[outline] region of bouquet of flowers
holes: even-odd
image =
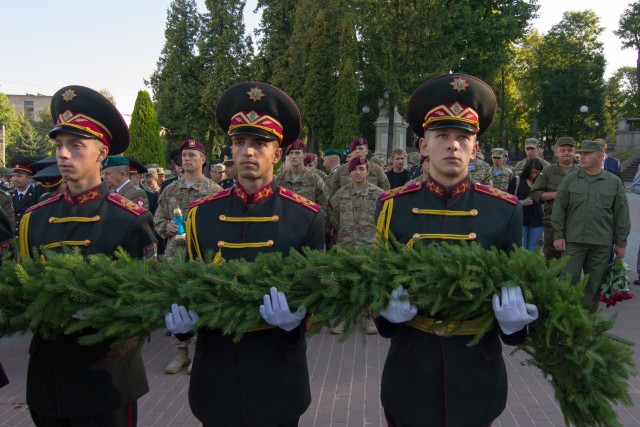
[[[630,292],[629,285],[629,281],[627,277],[629,266],[620,258],[614,254],[612,260],[609,264],[602,280],[599,298],[600,301],[606,303],[607,307],[614,306],[619,302],[633,298],[635,296]]]

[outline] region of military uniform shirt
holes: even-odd
[[[351,182],[351,179],[348,170],[348,164],[344,164],[339,166],[336,170],[329,175],[329,182],[327,186],[328,196],[332,197],[336,192],[339,189]],[[380,166],[373,163],[369,163],[369,174],[367,177],[367,181],[385,190],[390,190],[390,184],[386,175]]]
[[[275,178],[275,182],[278,186],[282,186],[291,190],[295,193],[310,200],[319,205],[326,211],[328,204],[328,200],[326,186],[322,179],[318,175],[308,168],[304,168],[303,173],[294,181],[293,175],[290,168],[283,171]]]
[[[47,340],[35,332],[30,349],[26,397],[29,408],[44,416],[64,418],[88,417],[115,410],[137,399],[148,391],[148,387],[142,357],[135,345],[112,351],[110,342],[89,346],[78,345],[79,334],[61,335],[53,340]],[[67,193],[58,195],[29,209],[22,219],[20,226],[20,257],[33,257],[32,248],[46,248],[60,252],[63,246],[80,248],[82,255],[99,254],[113,255],[119,246],[135,258],[148,258],[156,255],[156,246],[151,215],[148,211],[120,195],[111,192],[107,185],[103,184],[77,195]]]
[[[486,185],[493,186],[493,172],[491,166],[487,163],[480,159],[476,159],[475,163],[469,165],[469,180],[473,183],[478,183]]]
[[[330,201],[328,214],[330,226],[337,230],[337,235],[336,244],[348,245],[357,247],[364,245],[373,245],[375,242],[376,231],[375,226],[375,212],[377,199],[383,190],[376,186],[367,182],[365,188],[358,191],[354,188],[352,184],[348,184],[337,191]]]
[[[541,202],[541,197],[544,192],[556,192],[561,182],[567,174],[580,170],[579,166],[575,165],[568,171],[566,171],[557,164],[553,164],[545,167],[537,177],[530,191],[530,198],[536,202]],[[554,198],[543,202],[543,211],[546,218],[550,218],[554,202]]]
[[[502,191],[507,191],[508,186],[509,182],[513,175],[511,169],[505,167],[501,170],[497,170],[492,168],[492,175],[493,186],[498,189]]]
[[[186,253],[185,249],[185,245],[178,242],[173,238],[175,235],[167,230],[168,223],[173,221],[175,207],[180,207],[185,223],[189,210],[189,204],[194,201],[206,196],[213,194],[221,190],[221,187],[208,178],[203,177],[190,187],[187,187],[184,179],[180,178],[165,188],[160,195],[158,202],[158,207],[154,215],[154,221],[156,232],[163,238],[167,239],[167,245],[165,251],[165,258],[171,260],[178,256],[184,257]]]
[[[610,245],[614,243],[620,247],[626,247],[630,228],[630,213],[623,182],[617,177],[609,172],[603,170],[595,176],[588,175],[583,169],[566,176],[558,188],[551,219],[555,239],[563,239],[568,242],[598,245]]]

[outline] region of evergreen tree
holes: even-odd
[[[330,146],[337,149],[341,149],[354,138],[361,135],[358,102],[358,97],[359,87],[356,75],[356,67],[358,62],[357,47],[355,36],[355,29],[351,19],[348,17],[343,20],[340,37],[339,56],[340,63],[335,93],[334,108],[334,125],[333,140]],[[330,145],[324,144],[322,148],[328,147]]]
[[[149,93],[145,89],[138,92],[131,119],[130,130],[130,136],[131,142],[125,154],[134,158],[144,165],[152,163],[163,165],[165,157],[160,134],[160,129],[157,118]]]
[[[40,159],[52,154],[53,146],[52,142],[47,138],[43,138],[34,128],[30,121],[23,112],[18,116],[19,130],[15,140],[15,141],[7,150],[9,157],[13,157],[14,155],[21,154],[33,159]]]
[[[200,102],[204,128],[203,132],[206,137],[203,141],[208,154],[211,155],[216,136],[218,136],[216,145],[222,145],[224,140],[223,133],[219,128],[215,118],[215,110],[217,102],[224,90],[236,83],[249,79],[249,72],[251,60],[253,53],[251,38],[244,36],[245,28],[243,20],[244,0],[205,0],[207,11],[201,18],[202,23],[198,45],[200,66],[202,70],[202,86]]]
[[[266,82],[274,82],[274,73],[276,68],[285,61],[287,47],[294,32],[295,11],[298,0],[258,0],[256,11],[262,9],[261,21],[258,27],[254,32],[257,37],[261,37],[258,47],[258,52],[253,62],[253,74],[256,80]],[[284,67],[288,68],[288,64],[284,64]],[[290,64],[294,66],[297,64]]]
[[[165,42],[155,70],[148,83],[152,87],[159,123],[167,130],[166,137],[170,149],[178,146],[181,140],[191,137],[202,140],[204,136],[204,122],[211,121],[210,117],[205,119],[200,108],[200,93],[202,89],[200,71],[196,50],[196,44],[199,33],[200,21],[195,0],[173,0],[168,10],[165,32]]]

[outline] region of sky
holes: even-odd
[[[106,89],[114,95],[117,107],[128,122],[139,90],[151,90],[143,83],[154,72],[163,45],[166,16],[171,0],[68,0],[62,3],[48,0],[22,1],[3,1],[0,32],[0,92],[13,95],[36,94],[52,95],[57,89],[70,84],[84,85],[97,90]],[[564,11],[592,9],[599,15],[606,32],[601,36],[607,61],[606,78],[619,68],[626,65],[635,66],[637,54],[631,49],[622,50],[620,41],[612,32],[618,28],[618,19],[632,0],[539,0],[539,17],[531,24],[543,34],[561,20]],[[249,30],[259,24],[259,16],[253,13],[257,0],[248,0],[245,12],[245,25]],[[197,0],[199,11],[204,12],[204,0]]]

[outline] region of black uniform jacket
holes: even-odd
[[[29,351],[30,355],[27,377],[27,403],[32,410],[44,415],[61,418],[90,416],[114,410],[136,399],[149,391],[141,355],[134,345],[116,350],[111,348],[110,343],[91,346],[82,346],[77,343],[78,335],[61,335],[54,340],[46,340],[35,332]],[[153,233],[153,218],[148,211],[127,199],[110,191],[105,183],[75,196],[68,193],[55,196],[29,209],[22,219],[20,230],[20,253],[22,257],[33,256],[32,248],[49,248],[58,251],[62,246],[79,247],[84,255],[103,253],[111,255],[120,246],[135,258],[144,258],[154,256],[156,251],[156,243]]]
[[[207,426],[275,426],[297,419],[307,408],[311,401],[303,324],[289,332],[271,327],[246,333],[238,344],[234,344],[231,337],[223,336],[220,330],[199,330],[189,390],[189,401],[194,415]],[[285,255],[292,249],[299,250],[303,247],[322,250],[324,243],[323,212],[319,206],[283,187],[269,185],[250,195],[238,185],[191,203],[187,222],[188,251],[191,259],[203,257],[210,251],[217,252],[226,260],[243,258],[251,262],[259,253],[279,251]],[[257,243],[262,247],[252,248],[232,248],[228,245]],[[255,218],[269,219],[255,223]],[[262,301],[255,301],[256,311]]]
[[[502,412],[506,405],[507,380],[498,325],[484,336],[478,345],[471,347],[467,345],[472,337],[461,335],[445,337],[423,331],[406,324],[392,324],[380,316],[378,322],[380,334],[392,340],[383,372],[381,398],[384,409],[405,426],[457,427],[486,426]],[[387,224],[381,232],[392,234],[402,243],[407,243],[418,234],[423,242],[459,242],[455,239],[474,241],[487,248],[494,246],[507,252],[515,245],[521,246],[522,224],[522,208],[515,197],[489,186],[470,183],[466,178],[451,189],[446,189],[430,177],[426,182],[413,183],[382,194],[378,203],[378,224]],[[509,337],[502,335],[506,343],[515,344],[523,340],[526,332],[522,331]],[[458,211],[466,216],[448,215],[446,211]],[[419,212],[425,209],[441,211],[429,214]]]
[[[32,186],[30,184],[23,198],[19,202],[18,192],[17,188],[11,191],[13,209],[15,216],[16,234],[18,229],[20,221],[27,209],[37,204],[40,196],[44,193],[44,189],[41,185]]]
[[[0,265],[5,255],[11,253],[11,240],[14,235],[13,229],[10,223],[8,218],[0,208]],[[7,384],[9,382],[7,377],[0,363],[0,388]]]

